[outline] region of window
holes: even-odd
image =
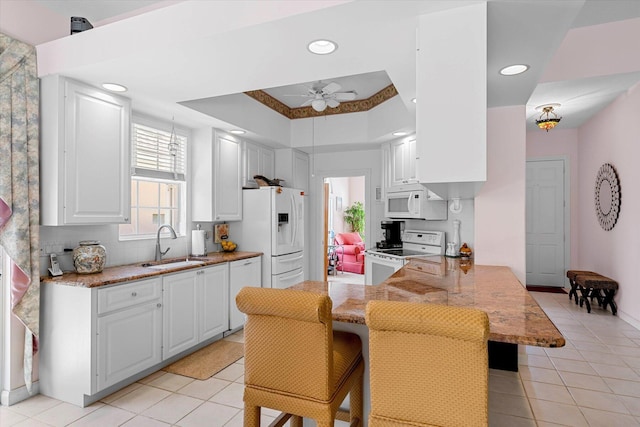
[[[132,131],[132,166],[131,189],[131,224],[120,225],[119,232],[121,240],[145,238],[155,238],[158,227],[164,224],[172,225],[178,235],[184,235],[186,230],[185,212],[186,202],[186,148],[188,133],[168,124],[134,116]]]

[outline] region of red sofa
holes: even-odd
[[[337,233],[334,239],[336,245],[340,245],[335,249],[338,257],[338,270],[360,274],[364,274],[364,255],[365,245],[358,232],[352,232],[350,233]]]

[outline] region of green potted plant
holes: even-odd
[[[358,232],[364,240],[365,215],[364,208],[361,202],[355,202],[345,210],[344,213],[344,220],[349,224],[353,232]]]

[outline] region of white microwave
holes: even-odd
[[[447,202],[420,184],[411,184],[409,185],[396,186],[387,188],[385,200],[385,217],[389,218],[408,219],[443,220],[447,219]]]

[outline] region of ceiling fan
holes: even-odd
[[[347,101],[354,100],[357,95],[356,91],[337,92],[342,88],[338,83],[332,82],[326,85],[321,82],[318,82],[308,89],[308,93],[303,95],[288,95],[291,96],[302,96],[310,98],[301,105],[302,107],[311,106],[315,111],[322,112],[329,106],[331,108],[335,108],[340,105],[340,101]]]

